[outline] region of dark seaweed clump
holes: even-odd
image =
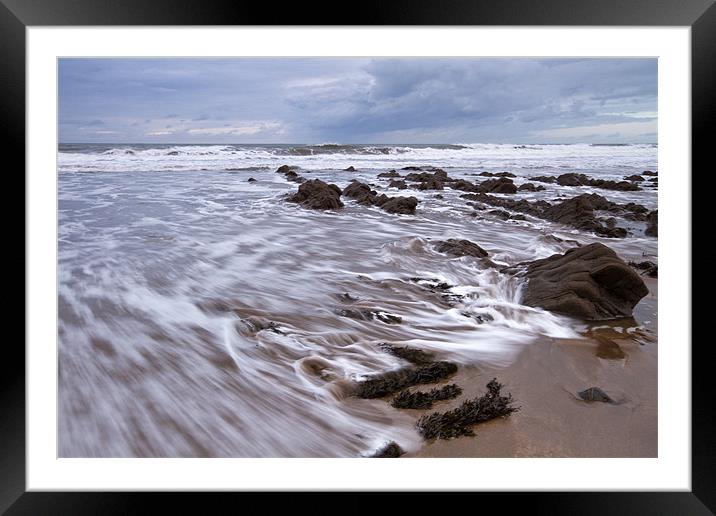
[[[428,409],[432,408],[433,404],[438,401],[452,399],[457,397],[462,393],[462,389],[455,384],[450,384],[439,388],[435,388],[427,392],[411,392],[407,390],[403,391],[394,398],[391,404],[394,408],[405,409]]]
[[[434,362],[434,355],[419,349],[408,347],[398,347],[387,344],[383,344],[381,347],[387,352],[411,363],[418,365],[428,364]]]
[[[435,383],[450,376],[457,371],[457,365],[453,363],[441,361],[442,362],[434,362],[417,367],[411,367],[405,368],[395,371],[390,371],[359,383],[356,388],[355,395],[361,398],[368,399],[380,398],[414,385],[423,384]]]
[[[431,439],[435,438],[448,439],[461,436],[471,436],[475,434],[470,427],[475,424],[490,420],[499,417],[505,417],[520,409],[514,406],[511,394],[501,395],[502,384],[493,379],[487,385],[488,392],[481,397],[466,401],[456,409],[441,413],[435,413],[422,417],[417,423],[419,433],[426,439]]]
[[[406,453],[398,444],[392,441],[374,453],[369,457],[376,458],[397,458]]]

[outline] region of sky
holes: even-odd
[[[265,58],[67,59],[59,59],[59,138],[61,143],[450,143],[649,143],[657,141],[657,60],[636,58],[605,59],[449,58]]]

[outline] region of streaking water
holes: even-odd
[[[347,396],[351,381],[404,364],[379,349],[382,341],[420,347],[467,366],[486,364],[506,365],[539,335],[574,336],[581,326],[574,321],[520,305],[520,284],[513,278],[482,267],[472,258],[450,258],[435,251],[430,241],[465,237],[483,246],[497,263],[511,264],[565,251],[571,244],[552,240],[548,234],[584,242],[605,241],[625,258],[656,257],[656,239],[643,237],[643,224],[619,220],[635,234],[624,240],[602,239],[532,218],[524,222],[472,217],[460,191],[413,191],[388,190],[377,173],[414,164],[444,167],[452,177],[474,180],[481,170],[515,172],[518,185],[528,176],[574,171],[612,179],[656,168],[656,146],[532,145],[525,149],[507,145],[424,146],[61,146],[59,154],[59,318],[60,456],[359,456],[392,439],[408,450],[420,444],[412,419],[381,400],[360,400]],[[301,175],[345,185],[355,177],[390,195],[414,195],[421,200],[416,216],[393,215],[348,201],[341,212],[309,212],[281,199],[298,187],[273,171],[284,162],[302,167]],[[656,190],[621,192],[546,185],[547,191],[512,197],[553,199],[593,191],[617,202],[634,201],[656,209]],[[335,315],[336,309],[367,307],[403,317],[400,325],[355,320]],[[449,283],[464,300],[453,308],[416,278]],[[276,322],[278,331],[260,330],[257,321]],[[359,300],[348,305],[337,296],[344,292]],[[491,315],[492,322],[478,324],[477,315]],[[352,164],[359,172],[341,171]]]

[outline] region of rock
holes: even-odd
[[[388,198],[388,200],[380,205],[381,209],[389,213],[402,214],[414,214],[418,203],[418,199],[412,196],[408,197],[401,197]]]
[[[524,183],[518,187],[518,191],[528,191],[533,192],[546,189],[542,186],[537,187],[532,183]]]
[[[645,180],[643,176],[639,175],[629,175],[631,176],[626,176],[624,179],[628,181],[643,181]]]
[[[557,178],[553,176],[535,176],[530,178],[531,180],[541,182],[548,183],[552,184],[557,182]]]
[[[323,210],[330,209],[337,209],[344,206],[340,199],[341,191],[337,185],[333,184],[328,184],[318,179],[307,181],[300,185],[298,192],[288,199],[291,202],[299,203],[306,208]]]
[[[563,174],[557,177],[557,183],[562,186],[581,186],[585,184],[589,180],[584,174],[568,173],[567,174]]]
[[[541,216],[546,219],[551,221],[570,225],[578,229],[586,231],[590,231],[602,236],[617,238],[625,237],[627,233],[625,229],[616,227],[608,227],[603,224],[595,217],[594,210],[608,209],[611,204],[603,197],[596,194],[584,194],[548,207],[544,209]]]
[[[339,309],[335,311],[337,315],[358,320],[363,320],[367,321],[376,320],[389,324],[400,324],[402,321],[402,317],[373,309],[365,309],[357,308],[355,309]]]
[[[477,185],[469,181],[462,179],[454,181],[450,184],[451,188],[468,192],[479,192],[483,190]]]
[[[571,249],[562,255],[557,255],[527,263],[524,277],[528,280],[524,292],[523,304],[586,320],[605,320],[632,316],[632,309],[649,291],[640,276],[618,257],[614,251],[599,242]]]
[[[397,458],[405,454],[405,452],[398,444],[393,441],[391,441],[368,457],[375,458]]]
[[[286,173],[285,174],[285,178],[290,181],[301,183],[306,182],[305,178],[302,177],[298,175],[295,171],[291,170]]]
[[[247,182],[256,182],[257,180],[255,178],[251,177],[249,178],[248,178]]]
[[[352,166],[350,166],[343,170],[346,171],[353,172],[357,170]]]
[[[287,165],[281,165],[276,171],[277,173],[281,173],[285,174],[291,170],[291,168]]]
[[[394,170],[390,170],[389,172],[380,173],[377,177],[382,178],[389,178],[402,177],[401,175]]]
[[[444,199],[444,196],[441,194],[437,194],[433,197],[436,199]]]
[[[443,182],[439,179],[434,177],[420,183],[417,187],[418,190],[444,190]]]
[[[517,192],[517,188],[511,179],[505,177],[501,177],[497,179],[492,179],[484,181],[479,185],[480,189],[485,192],[496,193],[513,194]]]
[[[418,171],[422,170],[421,167],[413,166],[407,166],[400,169],[403,170],[414,171]]]
[[[510,216],[510,220],[516,220],[525,221],[527,220],[526,216],[525,216],[521,214],[515,214]]]
[[[657,176],[658,174],[659,173],[655,172],[647,170],[647,171],[642,172],[642,175],[647,176]]]
[[[477,175],[480,175],[478,176],[491,177],[503,177],[512,178],[516,177],[516,175],[508,172],[492,173],[488,172],[483,172]]]
[[[436,242],[436,250],[439,252],[449,254],[455,256],[471,256],[479,258],[484,258],[488,256],[488,252],[483,249],[478,245],[468,240],[448,239],[449,240]]]
[[[597,387],[592,387],[578,393],[578,395],[582,400],[591,402],[592,401],[602,402],[607,403],[615,403],[604,391]]]
[[[404,180],[391,180],[388,186],[391,188],[405,189],[409,188],[408,187]]]
[[[645,271],[641,274],[645,274],[651,277],[658,278],[658,267],[656,263],[649,261],[638,262],[629,261],[628,265],[638,270]]]
[[[645,231],[645,236],[649,236],[658,237],[658,209],[649,213],[647,217],[647,227]]]
[[[377,194],[377,192],[371,189],[369,185],[360,182],[354,179],[350,184],[343,189],[342,194],[344,196],[354,199],[360,203],[365,204],[373,204],[373,199]]]
[[[487,212],[487,213],[495,216],[503,220],[506,220],[510,218],[510,213],[506,211],[498,209],[493,210]]]

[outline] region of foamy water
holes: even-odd
[[[420,444],[412,419],[381,400],[362,400],[348,396],[351,384],[368,375],[405,365],[379,348],[383,342],[424,348],[464,366],[509,365],[519,351],[540,336],[577,337],[579,322],[520,305],[520,282],[467,258],[451,258],[435,251],[431,241],[464,237],[484,247],[496,263],[511,264],[565,251],[572,245],[549,237],[605,242],[626,258],[656,255],[656,239],[643,236],[643,223],[618,221],[633,234],[624,240],[603,239],[539,220],[515,221],[469,217],[471,210],[455,191],[407,191],[421,200],[415,216],[393,215],[348,201],[340,212],[307,211],[282,199],[298,187],[273,171],[283,163],[300,166],[302,175],[346,186],[352,178],[375,184],[380,193],[406,196],[375,177],[378,173],[414,164],[444,167],[452,177],[474,180],[480,171],[512,171],[519,185],[533,175],[575,172],[615,179],[656,167],[656,146],[529,145],[377,146],[60,146],[59,158],[59,318],[60,456],[241,456],[357,457],[392,439],[409,451]],[[621,192],[544,185],[548,190],[513,197],[548,200],[593,191],[617,202],[637,202],[656,209],[656,190]],[[402,324],[355,320],[337,315],[337,310],[353,307],[370,308],[402,317]],[[431,282],[447,282],[462,299],[455,307],[427,288]],[[357,301],[348,304],[339,295],[347,293]],[[491,321],[480,324],[477,316],[489,316]],[[358,172],[341,171],[351,164]]]

